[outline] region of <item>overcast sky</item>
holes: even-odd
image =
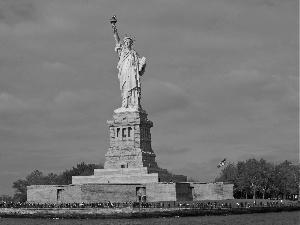
[[[151,0],[108,1],[100,0],[0,0],[0,184],[0,194],[13,194],[12,183],[18,179],[23,179],[35,169],[45,173],[59,173],[79,163],[104,163],[109,144],[109,131],[106,122],[112,118],[113,110],[122,106],[117,73],[117,57],[114,38],[109,20],[113,14],[117,14],[117,26],[120,36],[129,35],[136,37],[133,48],[141,55],[147,58],[146,71],[142,78],[142,107],[148,112],[148,118],[154,122],[152,130],[152,145],[159,166],[175,173],[185,175],[207,182],[213,181],[221,172],[216,166],[224,158],[233,163],[253,158],[279,163],[288,160],[295,164],[299,163],[299,29],[299,0]]]

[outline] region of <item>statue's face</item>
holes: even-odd
[[[127,39],[127,40],[124,41],[124,44],[126,48],[131,49],[132,45],[132,41]]]

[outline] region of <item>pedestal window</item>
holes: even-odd
[[[125,138],[126,136],[126,128],[122,128],[122,137]]]
[[[128,127],[128,137],[129,137],[133,136],[131,135],[132,133],[132,128],[130,127]]]

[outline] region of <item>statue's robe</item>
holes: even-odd
[[[122,107],[128,108],[131,107],[140,107],[141,87],[140,78],[143,74],[145,70],[145,64],[139,56],[135,50],[126,48],[119,43],[116,47],[116,51],[118,51],[120,59],[117,67],[119,71],[118,76],[120,83],[120,87],[122,99]]]

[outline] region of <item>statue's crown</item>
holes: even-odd
[[[124,43],[126,41],[136,41],[135,38],[136,37],[133,37],[125,35],[125,37],[123,39]]]

